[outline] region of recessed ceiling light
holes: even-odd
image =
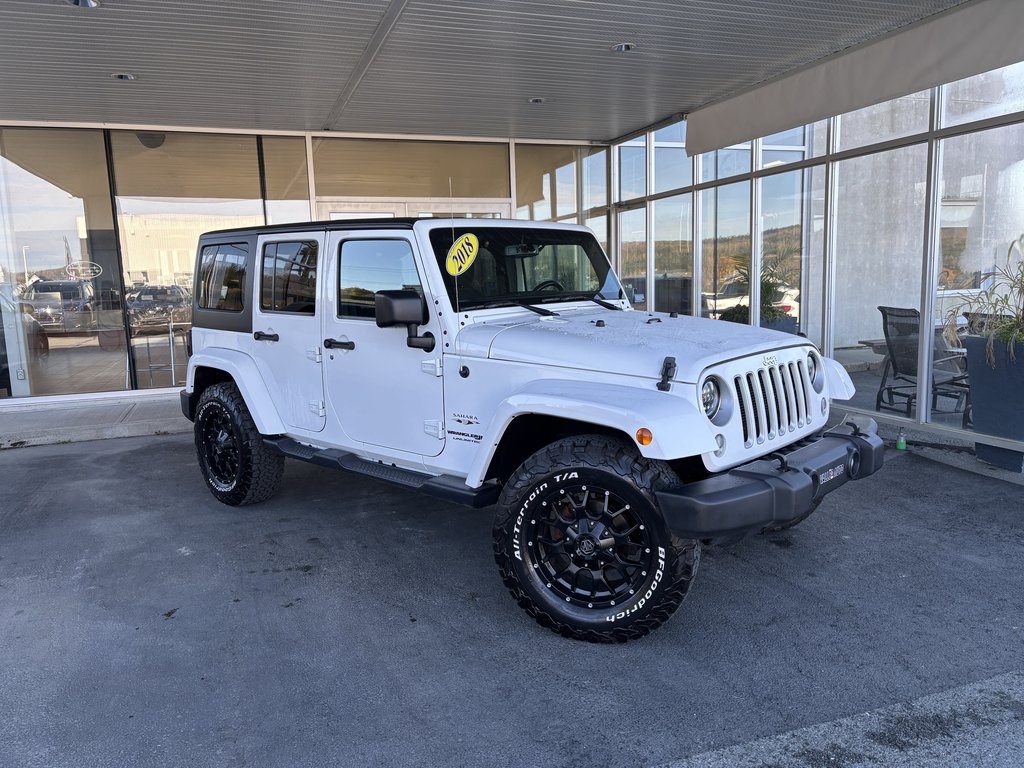
[[[123,72],[121,73],[113,73],[109,76],[113,79],[123,81],[134,81],[136,78],[135,74]]]
[[[542,97],[532,97],[528,99],[528,103],[533,104],[541,104],[545,103],[546,99]]]
[[[630,52],[636,49],[637,45],[631,42],[623,42],[615,44],[611,47],[612,52],[623,53]]]
[[[64,0],[67,4],[75,7],[92,9],[100,6],[100,2],[97,0]]]

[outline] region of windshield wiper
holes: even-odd
[[[620,311],[624,311],[622,307],[611,303],[595,296],[590,296],[590,300],[598,304],[603,307],[608,309]]]
[[[595,296],[588,292],[576,292],[578,293],[559,294],[555,300],[564,301],[569,300],[584,299],[589,300],[607,309],[622,311],[622,307],[611,303],[603,299],[599,294]]]
[[[473,303],[472,307],[463,306],[462,310],[475,309],[493,308],[511,305],[520,306],[540,315],[545,316],[558,316],[558,313],[545,308],[536,306],[519,299],[509,297],[502,299],[488,302],[478,303]]]
[[[511,299],[510,297],[509,301],[517,305],[525,308],[543,316],[558,316],[559,313],[547,309],[542,307],[536,306],[518,299]]]

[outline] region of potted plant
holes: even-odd
[[[770,262],[766,259],[762,269],[760,285],[760,323],[761,327],[793,334],[797,333],[797,318],[788,314],[783,308],[776,304],[778,297],[785,295],[788,288],[777,259]],[[750,322],[749,305],[741,303],[723,310],[719,315],[719,319],[746,324]],[[745,266],[737,269],[739,276],[738,281],[745,286],[750,286],[750,268]]]
[[[949,312],[946,318],[946,337],[953,344],[966,346],[970,382],[971,414],[974,429],[981,433],[1024,441],[1024,410],[1021,399],[1024,389],[1024,234],[1010,244],[1005,264],[997,266],[984,276],[983,289],[969,297]],[[994,465],[1017,472],[1024,472],[1024,453],[976,442],[976,453],[979,458]],[[961,314],[968,319],[967,334],[961,339],[955,331]]]

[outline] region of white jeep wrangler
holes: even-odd
[[[592,232],[581,226],[492,220],[393,220],[319,222],[211,232],[200,237],[195,274],[193,348],[181,409],[194,423],[199,466],[213,495],[228,505],[265,501],[279,489],[285,456],[356,472],[474,507],[495,505],[494,550],[501,576],[515,598],[538,622],[566,636],[592,641],[622,641],[641,636],[668,619],[685,597],[696,572],[701,544],[734,540],[748,533],[787,527],[808,516],[827,492],[879,469],[884,451],[873,421],[824,433],[831,399],[848,399],[855,392],[847,373],[800,337],[727,322],[634,310]]]

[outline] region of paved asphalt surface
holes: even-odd
[[[216,503],[200,479],[188,435],[23,448],[0,453],[0,766],[566,766],[795,766],[1021,766],[1024,760],[1024,509],[1019,487],[905,454],[892,454],[880,475],[838,489],[811,519],[792,531],[705,552],[695,588],[674,619],[647,638],[621,646],[596,646],[565,640],[535,625],[512,601],[499,581],[490,551],[490,512],[462,509],[356,477],[290,461],[281,495],[257,507],[234,509]]]

